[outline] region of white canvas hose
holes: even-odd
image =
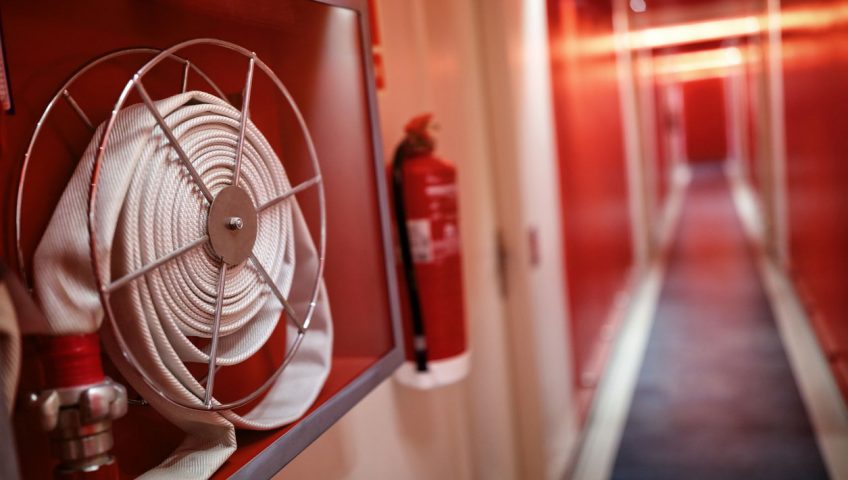
[[[148,109],[139,103],[118,113],[101,165],[96,219],[99,256],[107,284],[205,236],[208,204]],[[165,393],[184,402],[201,406],[204,388],[187,369],[183,362],[208,363],[209,355],[208,339],[212,336],[220,261],[207,242],[122,287],[112,295],[111,304],[125,341],[139,364]],[[127,381],[163,415],[189,433],[184,443],[165,461],[144,478],[204,478],[210,476],[235,450],[234,428],[271,429],[290,423],[304,414],[320,392],[331,366],[332,322],[322,282],[314,316],[297,354],[259,403],[243,417],[231,411],[213,412],[179,407],[161,398],[124,358],[110,328],[102,328],[106,350]],[[87,221],[88,191],[92,168],[102,129],[102,125],[89,145],[55,211],[34,257],[35,292],[45,313],[46,325],[24,325],[26,333],[57,334],[89,333],[99,330],[104,315],[91,270]],[[213,196],[231,183],[241,113],[217,97],[201,92],[188,92],[156,102],[156,106]],[[264,345],[280,320],[281,305],[249,260],[227,269],[216,364],[227,367],[244,361]],[[259,213],[254,253],[296,312],[306,312],[312,293],[312,282],[294,282],[294,269],[317,272],[318,257],[297,203],[293,198]],[[257,128],[248,121],[239,186],[248,192],[255,206],[286,193],[291,186],[277,156]],[[297,335],[297,327],[287,321],[285,338],[289,348]]]

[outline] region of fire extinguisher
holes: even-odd
[[[404,384],[419,388],[431,388],[455,382],[467,376],[471,359],[467,350],[464,313],[456,175],[456,167],[434,155],[435,141],[430,132],[432,114],[426,114],[413,118],[406,126],[404,139],[396,150],[390,172],[400,257],[399,266],[407,358],[407,362],[399,369],[397,377]]]

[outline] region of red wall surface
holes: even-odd
[[[760,139],[763,134],[762,130],[765,128],[758,119],[760,106],[765,93],[760,80],[763,74],[761,62],[755,59],[752,52],[759,51],[760,46],[755,40],[750,39],[746,42],[748,51],[752,53],[752,61],[743,62],[743,71],[744,79],[743,83],[745,103],[742,107],[743,113],[743,125],[745,137],[743,141],[745,148],[744,152],[748,173],[747,178],[751,186],[760,195],[762,170],[761,163],[764,153],[761,148]]]
[[[662,83],[657,83],[654,88],[654,101],[655,143],[656,147],[655,154],[655,192],[658,209],[663,206],[670,187],[671,159],[667,137],[672,126],[674,120],[671,114],[666,108],[665,93],[665,88]]]
[[[630,219],[628,213],[628,193],[614,52],[584,54],[578,49],[581,38],[612,35],[611,2],[581,2],[579,6],[568,0],[548,1],[555,117],[564,222],[564,246],[576,379],[596,365],[602,326],[608,321],[616,295],[625,284],[632,261]]]
[[[722,160],[727,156],[728,148],[727,144],[726,117],[724,82],[723,78],[707,78],[684,83],[683,88],[685,119],[686,155],[691,162]]]
[[[825,27],[798,26],[783,32],[785,109],[787,161],[788,211],[791,269],[800,291],[805,300],[820,339],[845,394],[848,399],[848,276],[848,150],[848,88],[848,26],[844,19],[840,22],[827,22]],[[801,0],[782,1],[784,17],[801,10],[814,13],[813,19],[832,18],[834,8],[846,8],[847,1],[812,2]]]

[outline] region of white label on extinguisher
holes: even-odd
[[[416,219],[407,221],[407,227],[413,263],[428,263],[434,261],[434,257],[433,240],[430,219]]]

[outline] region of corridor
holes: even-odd
[[[613,471],[614,479],[819,479],[828,478],[818,447],[754,262],[754,255],[736,212],[722,163],[693,164],[692,180],[687,190],[675,240],[667,258],[667,269],[645,355]]]

